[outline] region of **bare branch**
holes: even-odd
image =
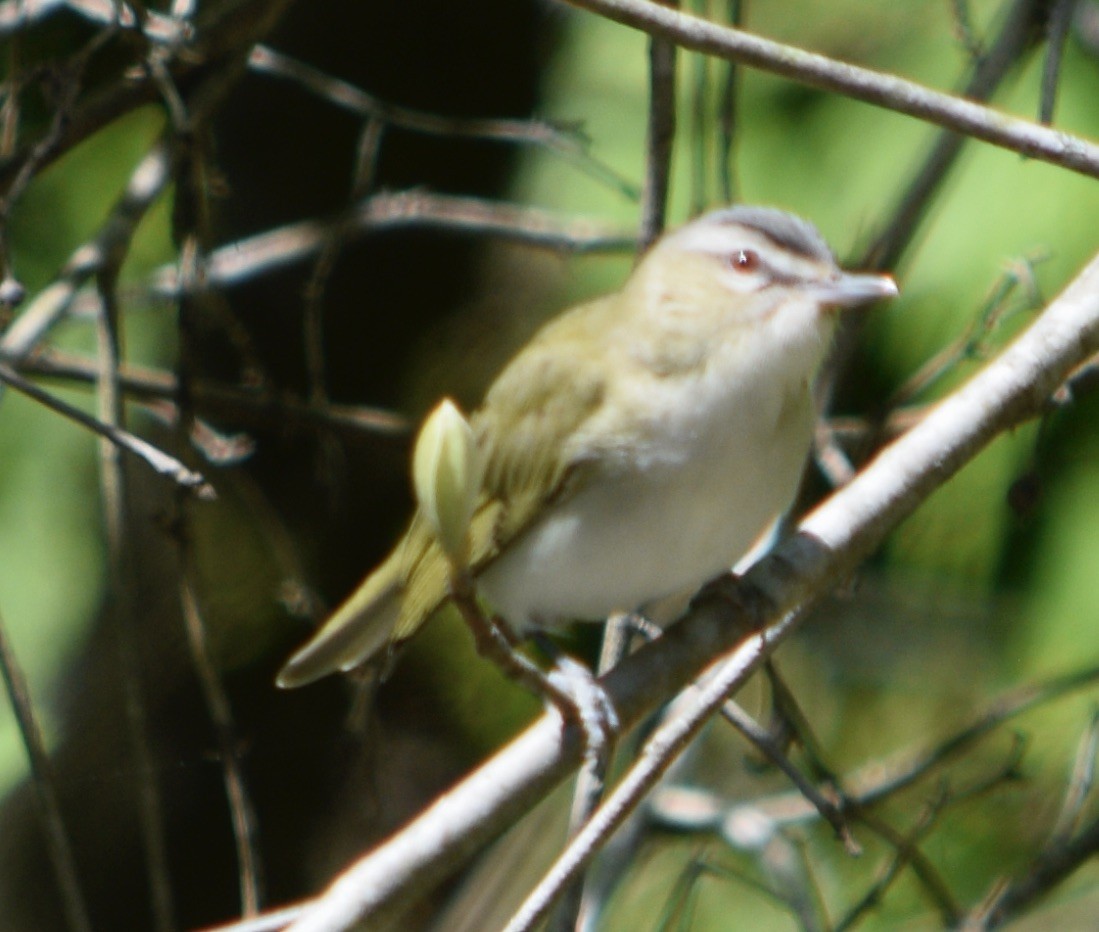
[[[995,110],[907,80],[838,61],[725,26],[645,0],[567,0],[571,4],[591,11],[614,21],[672,41],[682,47],[747,64],[813,86],[925,120],[993,144],[1093,177],[1099,177],[1099,145]]]
[[[25,379],[7,365],[0,364],[0,381],[45,406],[103,437],[119,448],[137,456],[157,472],[168,477],[184,488],[191,489],[201,498],[211,498],[214,494],[213,489],[201,474],[189,469],[180,461],[124,429],[107,424],[66,403],[44,391]]]
[[[945,765],[1007,722],[1046,702],[1053,701],[1071,692],[1090,686],[1099,681],[1099,668],[1092,667],[1075,673],[1009,691],[998,698],[968,724],[934,745],[901,750],[884,758],[870,761],[840,779],[845,799],[863,822],[871,807],[936,774]],[[820,811],[798,790],[787,790],[735,805],[781,828],[805,823],[820,816]],[[692,788],[692,811],[704,810],[704,815],[697,819],[705,824],[690,827],[712,827],[721,812],[718,802],[700,801],[698,791]],[[650,807],[660,819],[671,806],[665,800],[667,796],[674,802],[684,791],[681,786],[661,787],[653,797]],[[1014,751],[1010,760],[1018,759]]]
[[[590,154],[588,138],[576,127],[564,126],[537,120],[514,120],[494,118],[463,118],[436,114],[397,105],[379,98],[346,81],[333,77],[310,65],[263,45],[253,48],[248,64],[252,70],[291,80],[325,100],[362,118],[413,132],[457,138],[469,138],[540,147],[565,158],[596,179],[634,200],[640,195],[636,185]]]
[[[151,899],[153,927],[160,932],[172,930],[174,912],[172,879],[169,865],[164,808],[153,760],[137,638],[139,626],[135,589],[136,574],[132,546],[128,533],[131,524],[128,473],[119,441],[123,434],[124,404],[118,380],[122,349],[116,281],[125,253],[125,248],[113,252],[96,271],[96,283],[101,305],[95,321],[97,352],[96,400],[99,419],[99,482],[107,548],[107,582],[125,713],[126,737],[133,762],[132,783],[147,882]]]
[[[966,141],[966,137],[954,132],[942,132],[936,139],[923,163],[890,211],[891,221],[865,252],[859,264],[868,268],[892,268],[924,217],[934,195],[938,191]],[[997,37],[987,53],[976,58],[976,66],[962,93],[967,100],[976,101],[988,99],[1027,50],[1040,40],[1041,3],[1036,0],[1016,0],[1005,17]]]
[[[642,198],[639,238],[639,250],[645,251],[664,230],[670,179],[671,162],[676,122],[676,46],[672,43],[654,36],[649,42],[649,106],[646,147],[646,175]],[[665,0],[670,7],[678,7],[678,0]]]
[[[55,280],[38,294],[0,338],[0,353],[6,361],[17,362],[33,350],[56,323],[64,317],[81,286],[126,251],[139,223],[170,180],[170,158],[168,145],[161,141],[143,157],[135,168],[120,199],[113,207],[94,238],[78,247],[72,254]]]
[[[140,20],[129,5],[112,0],[3,0],[0,4],[0,38],[21,31],[66,8],[93,23],[104,25],[118,25],[127,29],[140,28],[143,36],[153,43],[177,44],[191,37],[194,28],[190,22],[161,14],[153,10],[143,10]]]
[[[958,337],[943,347],[921,365],[881,406],[884,413],[906,405],[924,392],[963,361],[980,358],[988,352],[991,338],[1004,321],[1024,309],[1036,309],[1041,307],[1033,268],[1038,259],[1024,258],[1011,263],[992,288],[981,308]]]
[[[636,238],[593,221],[565,219],[546,211],[504,203],[418,191],[375,194],[359,203],[347,214],[326,221],[308,220],[290,224],[211,251],[206,257],[205,274],[207,287],[224,287],[251,279],[277,267],[295,262],[317,253],[323,246],[333,224],[360,234],[409,225],[445,228],[473,234],[497,236],[565,253],[616,252],[636,248]],[[161,267],[154,276],[153,290],[161,297],[176,297],[181,292],[175,267]]]
[[[1099,851],[1099,819],[1093,819],[1070,842],[1044,853],[1024,876],[999,890],[988,905],[971,915],[963,929],[991,928],[1002,925],[1019,914],[1066,879]]]
[[[406,419],[395,413],[380,408],[329,403],[319,405],[284,394],[274,394],[197,380],[190,383],[189,390],[192,403],[208,416],[216,416],[253,429],[264,427],[320,427],[339,432],[347,441],[358,442],[370,435],[406,436],[410,428]],[[174,423],[178,418],[178,409],[174,402],[179,390],[177,377],[166,371],[125,364],[119,369],[120,385],[128,395],[145,402],[156,401],[155,412]],[[21,372],[85,384],[94,382],[94,369],[87,359],[58,351],[40,352],[18,364]]]
[[[230,703],[210,653],[206,629],[195,584],[196,572],[190,553],[190,542],[182,541],[183,568],[180,584],[183,615],[192,662],[198,678],[209,715],[217,736],[220,761],[231,820],[236,851],[242,916],[255,916],[261,904],[263,883],[258,840],[259,829],[253,805],[245,783]]]
[[[214,6],[203,21],[201,33],[190,24],[151,14],[136,16],[133,5],[117,4],[111,0],[70,0],[64,5],[43,0],[27,0],[27,6],[39,18],[58,9],[71,8],[95,22],[136,29],[154,45],[168,44],[172,51],[163,61],[174,83],[187,78],[196,86],[191,106],[203,112],[209,104],[201,98],[216,97],[246,67],[246,52],[270,31],[292,0],[236,0]],[[151,68],[143,68],[133,80],[115,81],[101,91],[92,92],[74,106],[44,152],[37,150],[39,141],[31,140],[0,162],[0,189],[7,189],[31,161],[39,170],[73,147],[127,112],[157,99],[161,90]],[[27,23],[18,2],[0,2],[0,35],[14,24],[21,28]],[[111,30],[101,30],[91,42],[105,41]]]
[[[842,809],[822,794],[797,768],[776,744],[769,733],[734,701],[728,700],[721,706],[721,715],[739,731],[791,781],[802,795],[832,827],[838,837],[843,843],[848,854],[854,856],[861,854],[861,847],[852,835]]]
[[[12,76],[11,96],[7,114],[9,125],[5,129],[5,135],[9,137],[2,153],[3,161],[17,164],[0,202],[0,275],[9,293],[4,302],[11,305],[11,294],[22,296],[18,288],[18,281],[11,267],[11,254],[8,236],[11,214],[38,170],[62,152],[62,144],[83,80],[85,70],[91,58],[111,37],[111,30],[103,30],[95,35],[65,63],[62,79],[59,83],[60,92],[49,128],[37,141],[27,147],[21,159],[13,158],[13,146],[16,128],[14,122],[17,112],[18,74]]]
[[[1050,835],[1047,849],[1054,849],[1068,842],[1078,828],[1085,805],[1093,789],[1095,777],[1096,756],[1099,751],[1099,712],[1093,712],[1091,719],[1080,741],[1061,811]]]
[[[9,640],[4,620],[0,616],[0,672],[27,755],[40,811],[47,848],[61,894],[61,901],[67,925],[72,932],[88,932],[92,929],[78,875],[71,841],[66,830],[57,791],[57,783],[43,736],[35,716],[27,683]]]
[[[1068,36],[1077,4],[1075,0],[1054,0],[1048,15],[1048,36],[1046,57],[1043,68],[1039,114],[1039,122],[1045,125],[1052,123],[1056,102],[1057,85],[1060,74],[1065,44]]]
[[[723,673],[715,682],[730,691],[745,680],[796,627],[797,613],[850,572],[880,543],[886,533],[1000,433],[1041,410],[1049,396],[1072,369],[1099,349],[1099,260],[1098,256],[1015,342],[959,390],[940,403],[919,425],[881,452],[862,473],[803,520],[796,534],[753,567],[739,582],[741,613],[719,600],[701,603],[655,644],[644,646],[602,680],[626,727],[712,664]],[[378,923],[442,877],[561,778],[581,757],[578,729],[561,729],[557,717],[547,715],[393,837],[347,869],[293,927],[298,932],[345,929],[369,914]],[[630,772],[577,839],[618,822],[648,783],[643,773]],[[716,687],[699,706],[695,720],[655,733],[640,760],[651,771],[658,748],[675,747],[726,698]],[[553,885],[570,878],[574,863],[552,874]],[[746,620],[759,631],[745,639],[737,630]]]
[[[834,926],[835,932],[852,928],[863,915],[880,901],[885,892],[900,875],[904,867],[911,866],[935,901],[944,925],[950,927],[960,913],[949,890],[920,850],[919,843],[930,831],[936,823],[938,816],[945,807],[946,801],[941,794],[924,807],[915,824],[907,833],[902,834],[894,830],[881,820],[862,814],[862,820],[891,845],[895,851],[882,874],[866,893]]]
[[[738,119],[737,96],[739,83],[737,64],[730,60],[726,65],[719,108],[719,128],[717,154],[721,198],[724,203],[732,202],[735,189],[735,174],[732,163]],[[740,0],[728,0],[729,14],[728,19],[730,24],[739,28],[742,20],[744,3]]]

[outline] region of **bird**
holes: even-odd
[[[738,205],[713,210],[665,234],[648,249],[619,291],[576,306],[547,322],[501,371],[468,421],[482,468],[470,518],[465,564],[478,596],[516,640],[578,621],[603,621],[612,613],[639,611],[678,594],[690,594],[728,569],[755,545],[792,502],[811,443],[816,418],[812,386],[829,348],[840,310],[895,296],[899,290],[891,275],[844,271],[813,224],[775,207]],[[349,671],[409,640],[451,597],[449,561],[421,508],[388,556],[277,673],[279,687],[299,687],[336,671]]]

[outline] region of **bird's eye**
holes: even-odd
[[[740,272],[752,272],[759,268],[760,264],[760,257],[756,251],[745,249],[741,249],[733,253],[731,257],[731,265],[734,270]]]

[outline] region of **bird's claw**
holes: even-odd
[[[550,700],[566,722],[574,721],[583,733],[585,766],[592,768],[604,767],[609,759],[611,747],[620,727],[620,721],[612,700],[602,685],[587,667],[566,655],[558,654],[546,676],[553,689]]]

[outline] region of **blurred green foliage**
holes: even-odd
[[[896,599],[866,623],[879,628],[866,650],[852,654],[850,645],[864,634],[851,606],[826,613],[781,660],[834,765],[842,769],[961,726],[996,689],[1099,661],[1099,603],[1089,569],[1099,561],[1099,479],[1094,444],[1095,405],[1085,403],[1053,417],[1073,423],[1036,448],[1038,429],[1030,424],[995,442],[896,531],[864,577],[864,590],[894,578]],[[981,144],[970,142],[896,271],[902,295],[869,319],[846,404],[854,411],[873,410],[929,357],[964,332],[1006,269],[1033,257],[1039,292],[1048,300],[1095,253],[1099,189],[1093,180]],[[736,195],[743,201],[776,204],[813,219],[844,261],[857,261],[938,132],[905,117],[742,69],[733,164]],[[953,811],[932,832],[926,849],[963,903],[980,898],[994,875],[1011,873],[1045,838],[1094,698],[1075,698],[1028,716],[1024,782]],[[948,89],[961,85],[968,63],[946,3],[848,2],[749,4],[748,27],[764,35]],[[567,48],[548,77],[547,113],[583,122],[595,154],[631,178],[643,175],[647,39],[607,22],[576,16]],[[791,929],[791,913],[724,869],[696,877],[678,926],[666,912],[689,865],[701,861],[755,873],[713,841],[662,842],[632,874],[607,928],[656,927],[652,917],[667,914],[672,928],[734,928]],[[713,129],[697,150],[698,74],[705,70],[705,105],[717,100],[721,69],[682,52],[671,222],[717,202]],[[517,198],[633,221],[635,206],[540,154],[527,159],[517,184]],[[1069,41],[1058,87],[1057,126],[1091,139],[1099,135],[1099,115],[1093,96],[1099,61],[1094,51]],[[886,851],[873,845],[860,863],[849,864],[825,828],[806,836],[807,857],[826,902],[851,904]],[[926,901],[909,875],[889,891],[867,925],[874,928],[933,928]],[[1018,68],[994,99],[997,107],[1026,116],[1037,112],[1043,54],[1039,51]],[[615,286],[629,266],[579,261],[558,294],[562,302]],[[1043,492],[1035,512],[1020,517],[1007,504],[1008,488],[1033,467]],[[960,362],[920,402],[929,403],[976,371],[981,359]],[[1006,3],[968,3],[979,35],[990,35]],[[1027,323],[1028,314],[1018,313],[993,335],[991,353]],[[916,792],[891,811],[909,825],[926,798]],[[976,757],[992,770],[1007,753],[1004,741]],[[950,625],[935,622],[949,600],[957,602]],[[761,789],[739,785],[730,798],[750,798]],[[699,161],[707,166],[699,193]],[[816,625],[839,629],[821,636]]]
[[[1090,574],[1099,557],[1098,404],[1087,398],[1053,415],[1046,431],[1029,424],[998,440],[895,532],[849,596],[833,601],[780,660],[834,767],[842,771],[907,745],[943,738],[1003,688],[1099,661],[1099,599]],[[930,357],[966,330],[1008,267],[1034,257],[1039,292],[1051,298],[1095,250],[1099,195],[1095,180],[970,142],[896,271],[903,296],[868,319],[844,411],[871,412]],[[55,735],[51,711],[104,594],[104,557],[94,439],[48,412],[6,391],[0,413],[0,609],[33,686],[37,709]],[[858,261],[938,132],[927,124],[767,75],[741,69],[732,178],[738,200],[782,206],[814,220],[845,262]],[[454,307],[431,308],[399,389],[412,411],[441,391],[473,395],[540,319],[576,300],[616,287],[631,267],[630,257],[551,258],[495,243],[481,252]],[[964,904],[980,898],[997,875],[1019,865],[1045,838],[1094,696],[1062,701],[1028,716],[1024,778],[949,809],[924,848]],[[960,87],[969,64],[947,2],[787,1],[748,5],[748,27],[767,36],[947,89]],[[569,13],[558,49],[542,81],[540,116],[583,125],[593,155],[631,180],[644,176],[647,40],[642,35],[587,14]],[[97,230],[133,167],[164,127],[159,109],[146,108],[105,128],[37,177],[15,214],[11,233],[17,269],[32,296],[48,283],[69,254]],[[225,472],[223,501],[195,521],[198,562],[211,612],[228,632],[214,647],[225,670],[237,670],[270,652],[279,583],[289,572],[250,495]],[[745,865],[712,840],[691,838],[652,844],[616,900],[607,928],[657,928],[657,916],[686,918],[683,928],[789,929],[790,914],[729,872]],[[486,753],[538,708],[477,659],[454,619],[436,624],[409,651],[399,670],[414,701],[439,703],[432,716],[440,731],[459,734],[470,760]],[[720,201],[713,116],[724,67],[681,52],[678,131],[669,219],[675,223]],[[550,152],[527,150],[510,185],[511,200],[634,226],[638,205]],[[838,914],[863,891],[890,849],[861,833],[868,854],[858,862],[845,858],[826,828],[804,831],[804,849],[823,897]],[[1099,138],[1096,51],[1070,39],[1060,78],[1056,126],[1085,137]],[[126,358],[169,367],[175,360],[177,338],[172,309],[136,306],[126,317]],[[124,273],[131,282],[173,257],[169,198],[163,198],[141,226]],[[907,873],[867,923],[874,928],[933,928],[926,899]],[[740,765],[745,750],[726,739],[708,758],[732,799],[784,785]],[[1042,57],[1039,52],[1013,74],[994,102],[1011,113],[1036,114]],[[24,752],[7,717],[0,719],[0,796],[25,776]],[[1011,740],[1004,734],[978,752],[952,780],[978,782],[1009,759]],[[296,321],[286,342],[297,354],[301,290],[277,285],[269,290],[270,312]],[[1029,515],[1015,514],[1005,500],[1012,482],[1035,469],[1042,495]],[[936,789],[923,785],[889,804],[897,824],[910,826]],[[94,351],[90,323],[70,320],[55,337],[61,347]],[[991,35],[1006,2],[969,3],[978,36]],[[982,363],[964,360],[917,402],[928,403],[958,384]],[[374,303],[368,274],[359,285],[370,314],[398,317],[407,309]],[[992,351],[1027,322],[1020,312],[993,335]],[[290,496],[304,512],[324,507],[305,485]],[[322,547],[304,530],[297,541],[307,564]],[[1074,902],[1099,903],[1099,891],[1086,885],[1073,891]],[[91,410],[90,394],[57,389]],[[290,509],[289,532],[312,526]],[[479,358],[465,352],[474,343],[493,345]],[[700,858],[710,867],[684,882]],[[312,462],[294,476],[325,472]]]
[[[0,607],[39,708],[49,726],[52,699],[78,653],[104,591],[104,556],[94,436],[7,389],[0,412],[0,486]],[[15,267],[31,296],[46,286],[74,249],[95,235],[125,186],[132,169],[164,127],[160,113],[149,107],[106,127],[37,176],[13,216],[11,231]],[[168,203],[162,200],[145,220],[124,267],[123,281],[139,279],[173,255],[168,235]],[[138,362],[170,361],[173,341],[171,319],[162,314],[140,314],[127,321],[127,357]],[[26,776],[26,756],[12,719],[0,718],[0,795]],[[52,335],[50,342],[62,349],[91,352],[96,344],[91,320],[68,319]],[[62,399],[93,412],[94,401],[87,392],[60,389]]]

